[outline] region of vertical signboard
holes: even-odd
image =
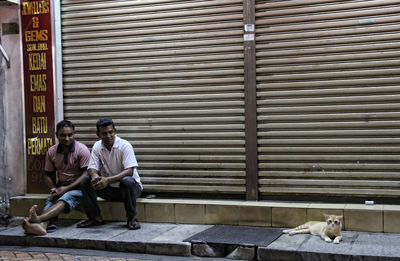
[[[25,108],[26,142],[27,176],[27,193],[39,193],[48,192],[43,180],[43,172],[46,152],[54,143],[55,130],[54,125],[54,99],[53,76],[51,15],[50,8],[50,0],[42,0],[38,1],[30,0],[21,0],[20,4],[23,51]]]

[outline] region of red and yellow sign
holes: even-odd
[[[50,0],[31,1],[21,0],[20,4],[22,31],[23,53],[24,75],[25,111],[27,167],[27,193],[47,193],[48,189],[44,183],[43,176],[45,157],[47,151],[49,147],[55,144],[54,111],[53,65],[52,52],[52,22],[50,8]]]

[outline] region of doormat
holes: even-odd
[[[282,229],[277,228],[261,227],[240,226],[220,225],[216,225],[212,227],[194,235],[184,240],[186,242],[196,242],[213,243],[224,244],[243,245],[266,246],[270,244],[279,237],[282,233]]]

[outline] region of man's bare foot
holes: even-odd
[[[29,222],[32,223],[39,223],[41,222],[39,217],[38,216],[36,211],[37,209],[37,205],[34,205],[30,208],[29,213]]]
[[[46,235],[47,232],[46,231],[39,223],[31,223],[26,219],[23,220],[22,226],[24,230],[27,234],[42,235]]]

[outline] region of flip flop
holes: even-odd
[[[77,228],[85,228],[92,227],[102,225],[105,223],[103,221],[99,221],[95,219],[88,219],[82,222],[77,225]]]
[[[49,233],[52,233],[56,231],[57,230],[57,226],[55,224],[52,224],[48,225],[46,230],[48,234]]]
[[[133,219],[135,220],[128,220],[127,223],[127,228],[130,230],[136,230],[141,228],[141,227],[137,219]]]

